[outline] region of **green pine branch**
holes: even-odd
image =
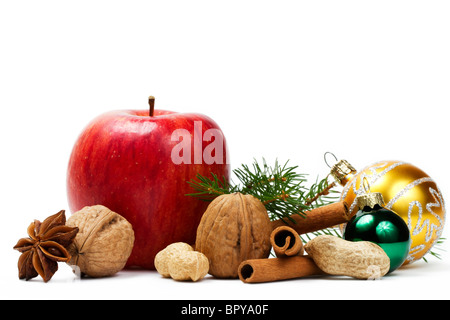
[[[305,186],[307,174],[297,172],[299,166],[290,166],[288,161],[281,166],[276,159],[274,166],[269,166],[264,158],[261,165],[255,159],[251,166],[244,164],[239,168],[232,171],[239,182],[236,184],[232,183],[228,183],[225,177],[220,178],[212,173],[210,178],[199,175],[194,179],[188,182],[195,192],[187,195],[200,198],[207,201],[211,201],[219,195],[237,192],[253,195],[261,201],[265,206],[271,220],[286,218],[294,214],[305,216],[305,212],[319,206],[328,204],[337,201],[327,189],[329,187],[327,179],[318,180],[312,185],[309,188]]]

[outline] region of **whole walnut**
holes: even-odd
[[[103,277],[113,275],[124,268],[133,248],[134,242],[134,232],[130,223],[120,215],[101,205],[88,206],[76,212],[67,220],[66,225],[73,227],[78,227],[79,231],[72,244],[68,249],[72,257],[68,264],[78,266],[82,274],[92,277]]]
[[[239,193],[221,195],[212,201],[203,215],[197,230],[197,235],[195,249],[196,250],[206,255],[210,263],[209,273],[217,278],[238,278],[238,268],[241,262],[250,259],[268,258],[271,249],[270,236],[272,229],[266,208],[260,200],[251,195],[246,195]]]

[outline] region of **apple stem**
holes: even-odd
[[[150,109],[149,107],[149,113],[150,117],[153,117],[154,111],[155,97],[153,96],[149,96],[148,101]]]

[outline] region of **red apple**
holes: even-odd
[[[214,121],[205,115],[157,110],[153,111],[153,102],[149,110],[125,110],[108,112],[97,117],[82,132],[75,144],[69,161],[67,177],[67,187],[69,207],[73,213],[86,206],[101,204],[122,215],[132,224],[135,234],[135,242],[133,251],[127,263],[127,267],[135,266],[154,270],[154,258],[157,253],[171,243],[180,241],[192,244],[195,242],[196,229],[208,203],[197,198],[185,195],[194,192],[187,182],[199,174],[210,177],[213,173],[228,180],[230,171],[227,161],[227,146],[222,131]]]

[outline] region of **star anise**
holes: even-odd
[[[64,224],[66,223],[65,210],[61,211],[45,219],[42,223],[37,220],[30,224],[27,230],[29,238],[21,238],[13,248],[22,253],[18,260],[19,278],[28,280],[40,275],[45,282],[49,281],[58,269],[57,262],[65,262],[69,261],[71,257],[66,248],[72,243],[75,237],[78,232],[78,228],[69,227]]]

